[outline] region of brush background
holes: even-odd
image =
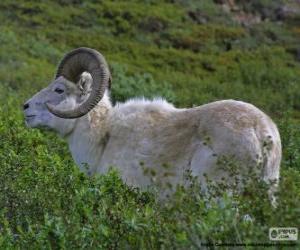
[[[189,0],[98,1],[94,0],[35,0],[19,1],[1,0],[0,5],[0,242],[1,248],[62,249],[66,248],[93,249],[131,248],[136,249],[198,249],[202,244],[239,243],[269,243],[268,227],[286,226],[291,227],[300,225],[300,42],[300,1],[276,0],[251,1],[239,0],[209,0],[205,1]],[[271,207],[265,194],[265,185],[256,181],[249,184],[248,196],[229,196],[212,182],[212,193],[223,196],[223,203],[217,204],[209,197],[199,194],[197,183],[187,189],[179,188],[175,196],[162,206],[153,193],[140,191],[124,185],[115,170],[104,176],[88,177],[81,173],[73,163],[65,142],[52,133],[26,129],[22,114],[22,103],[50,82],[54,75],[58,61],[67,51],[80,46],[92,47],[102,52],[110,65],[113,77],[112,96],[114,103],[136,96],[152,97],[161,95],[179,107],[190,107],[217,100],[230,98],[250,102],[269,114],[279,126],[283,144],[283,157],[277,210]],[[251,214],[252,221],[243,220],[243,214]]]

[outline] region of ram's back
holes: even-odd
[[[157,180],[163,183],[169,182],[173,184],[183,181],[184,174],[188,171],[201,178],[205,172],[213,179],[218,179],[226,175],[220,166],[224,162],[233,161],[241,167],[241,171],[247,171],[243,168],[255,167],[266,164],[266,157],[264,147],[266,139],[273,142],[269,152],[276,151],[280,154],[280,138],[276,127],[269,117],[251,104],[237,101],[229,100],[215,102],[191,109],[177,109],[163,100],[152,101],[136,100],[115,107],[111,115],[110,139],[104,153],[101,164],[108,166],[120,166],[123,178],[129,183],[139,186],[149,185],[151,177],[144,174],[150,173],[155,176]],[[279,166],[274,166],[275,177],[279,170]],[[267,171],[262,171],[263,175]]]

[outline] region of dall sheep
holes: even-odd
[[[241,175],[249,169],[259,168],[260,177],[265,181],[278,181],[281,157],[281,144],[280,137],[277,127],[269,117],[253,105],[241,101],[229,100],[223,100],[210,103],[198,107],[179,109],[162,99],[147,100],[141,99],[134,99],[113,106],[109,97],[109,92],[111,81],[110,71],[104,58],[98,51],[88,48],[78,48],[66,54],[60,63],[54,81],[47,87],[36,94],[23,105],[27,127],[49,128],[57,132],[68,141],[69,147],[73,157],[78,166],[89,175],[97,173],[106,173],[111,166],[118,168],[122,178],[127,184],[139,187],[148,187],[151,183],[151,176],[145,173],[145,168],[149,168],[151,173],[156,173],[155,177],[158,183],[169,183],[174,186],[178,184],[183,184],[186,171],[205,183],[204,174],[213,181],[229,176],[225,169],[220,168],[220,159],[229,158],[234,160],[240,168]],[[87,163],[89,168],[84,167]]]

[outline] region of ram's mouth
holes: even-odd
[[[35,115],[26,115],[25,117],[26,121],[27,121],[35,117]]]

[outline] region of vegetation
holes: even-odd
[[[123,1],[35,0],[19,1],[1,0],[0,5],[0,233],[0,249],[41,249],[59,248],[106,249],[124,248],[143,249],[196,249],[207,244],[248,244],[257,243],[274,244],[268,237],[268,227],[296,227],[300,225],[300,101],[299,28],[296,21],[300,16],[283,14],[279,11],[282,6],[289,6],[294,1],[235,1],[235,6],[229,8],[228,1],[166,0]],[[162,203],[156,197],[155,191],[146,192],[125,185],[114,170],[103,176],[86,177],[74,164],[65,143],[52,133],[26,129],[24,124],[21,107],[23,102],[41,88],[45,87],[54,75],[56,64],[65,52],[80,46],[92,47],[102,52],[110,64],[113,76],[112,94],[114,102],[123,101],[130,97],[143,95],[147,97],[163,96],[180,107],[189,107],[220,99],[231,98],[250,102],[268,113],[279,126],[283,143],[283,157],[277,209],[271,207],[267,199],[265,184],[256,180],[247,184],[248,196],[230,196],[217,184],[211,183],[211,195],[201,194],[197,182],[187,188],[179,187],[174,197]],[[221,197],[217,202],[213,197],[216,193]],[[260,17],[260,21],[255,24],[251,20]],[[245,219],[248,213],[252,219]],[[245,18],[252,19],[246,24]]]

